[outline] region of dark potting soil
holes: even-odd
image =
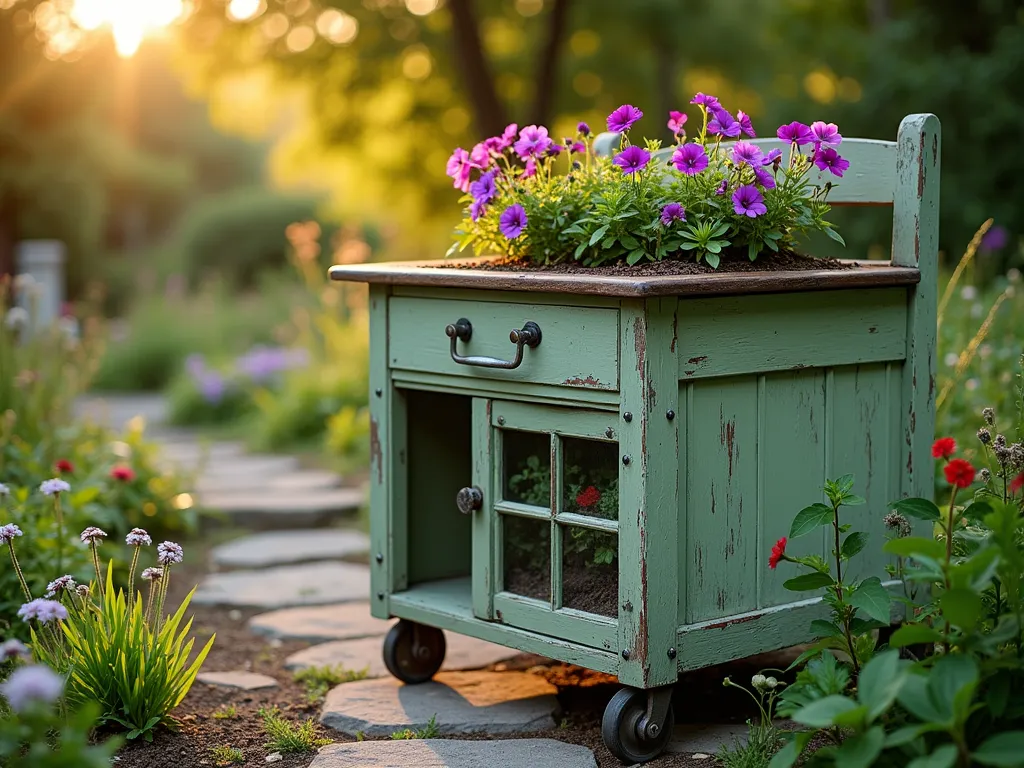
[[[786,250],[776,254],[764,255],[752,262],[743,254],[738,255],[724,254],[717,270],[703,261],[669,259],[657,262],[645,262],[631,266],[623,262],[596,267],[587,267],[575,262],[541,265],[536,264],[526,259],[514,258],[480,262],[468,261],[456,261],[426,264],[423,268],[441,268],[472,269],[485,271],[536,272],[558,274],[581,274],[601,276],[640,277],[746,272],[761,272],[857,269],[856,265],[829,258],[816,258]]]
[[[582,563],[567,562],[563,563],[562,591],[564,607],[613,618],[618,616],[618,592],[617,569],[611,566],[586,566]],[[512,593],[541,600],[550,600],[550,578],[546,569],[511,568],[505,572],[505,589]]]

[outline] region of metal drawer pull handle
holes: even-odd
[[[453,360],[458,364],[501,369],[514,369],[520,366],[523,360],[524,347],[536,348],[541,342],[541,329],[535,322],[531,321],[526,322],[522,329],[517,330],[513,329],[510,333],[510,341],[516,345],[516,353],[514,359],[510,361],[481,356],[464,356],[459,354],[457,350],[457,343],[460,339],[464,342],[468,342],[472,335],[472,326],[469,320],[461,317],[456,323],[448,325],[445,329],[445,333],[451,340],[450,353]]]

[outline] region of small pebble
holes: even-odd
[[[284,642],[279,638],[273,638],[268,641],[268,645],[273,648],[280,648]]]
[[[702,753],[693,753],[692,758],[696,760],[701,760],[710,759],[710,755]]]
[[[267,763],[275,763],[283,760],[283,755],[279,752],[275,752],[266,756],[265,761]]]
[[[230,620],[237,621],[242,618],[242,614],[240,610],[236,609],[233,609],[228,612],[228,616]]]

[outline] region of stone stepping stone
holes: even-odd
[[[708,753],[715,755],[723,745],[731,747],[737,741],[744,745],[747,741],[748,735],[748,727],[744,724],[716,724],[704,723],[694,724],[688,723],[675,726],[672,738],[665,751],[672,753]]]
[[[251,479],[253,486],[262,487],[271,477],[296,471],[300,466],[298,458],[292,456],[282,455],[243,454],[233,457],[227,457],[209,464],[203,472],[203,480],[210,480],[227,476],[234,477],[241,475]]]
[[[406,768],[411,765],[420,768],[482,768],[486,766],[500,766],[504,768],[598,768],[593,752],[585,747],[548,739],[519,739],[490,741],[428,740],[370,741],[331,744],[322,748],[308,768]]]
[[[255,534],[234,540],[213,549],[212,560],[218,566],[234,568],[254,568],[322,560],[332,560],[366,552],[369,547],[369,538],[362,532],[351,530],[284,530]]]
[[[257,615],[251,618],[248,623],[249,628],[257,634],[285,640],[298,640],[315,643],[330,640],[356,639],[366,637],[376,637],[378,644],[391,626],[391,622],[374,618],[370,615],[368,602],[361,602],[310,607],[290,608]]]
[[[422,730],[433,719],[441,735],[526,733],[554,727],[553,713],[558,709],[557,689],[540,676],[522,672],[449,672],[440,674],[431,682],[407,686],[392,678],[358,681],[337,686],[327,694],[320,719],[321,724],[350,736],[362,731],[367,737],[386,737],[399,730]]]
[[[316,563],[263,569],[258,571],[249,570],[210,574],[201,583],[193,599],[194,604],[274,608],[365,600],[370,590],[369,570],[365,566],[346,563]]]
[[[209,465],[221,460],[234,459],[243,455],[245,448],[241,443],[223,442],[204,444],[193,439],[189,440],[173,441],[161,440],[160,456],[164,461],[190,469],[196,468],[203,462]]]
[[[231,523],[253,530],[290,529],[305,527],[322,527],[354,516],[365,502],[366,494],[361,489],[343,488],[314,492],[272,492],[255,489],[246,492],[230,493],[199,493],[199,503],[204,507],[221,513]]]
[[[295,670],[313,667],[343,665],[348,670],[368,669],[367,678],[379,678],[389,676],[382,654],[382,637],[366,637],[361,639],[333,641],[315,645],[297,652],[288,657],[285,662],[286,669]],[[455,671],[481,669],[516,656],[519,651],[456,633],[445,633],[447,649],[442,670]]]
[[[274,678],[269,676],[245,671],[227,671],[223,672],[201,672],[197,675],[196,680],[203,683],[220,687],[239,689],[247,691],[272,688],[276,688],[278,684]]]
[[[74,411],[80,416],[119,431],[124,429],[133,418],[141,416],[145,421],[148,428],[166,421],[167,411],[167,402],[161,395],[137,394],[112,394],[83,395],[75,401]]]
[[[240,491],[251,491],[256,487],[265,488],[269,491],[280,494],[332,490],[341,486],[342,478],[334,472],[323,470],[299,470],[281,475],[275,475],[263,478],[254,478],[247,474],[206,475],[197,482],[197,490],[202,493],[219,494]]]

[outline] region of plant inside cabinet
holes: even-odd
[[[939,129],[933,116],[906,118],[896,143],[851,141],[870,172],[849,177],[832,202],[893,205],[892,262],[858,262],[843,270],[725,273],[637,278],[428,267],[413,263],[334,267],[332,278],[370,282],[372,604],[374,616],[401,618],[384,643],[388,668],[408,684],[429,679],[443,662],[445,629],[617,675],[624,686],[604,714],[603,735],[610,749],[624,761],[647,761],[662,751],[671,729],[671,696],[678,673],[806,641],[809,622],[825,613],[817,600],[794,601],[767,562],[773,543],[788,530],[792,510],[818,495],[826,478],[852,472],[867,503],[854,525],[882,538],[884,506],[894,497],[930,495],[932,477],[928,450],[933,431]],[[822,533],[792,543],[826,557],[831,544]],[[885,564],[880,554],[863,566],[882,576]]]

